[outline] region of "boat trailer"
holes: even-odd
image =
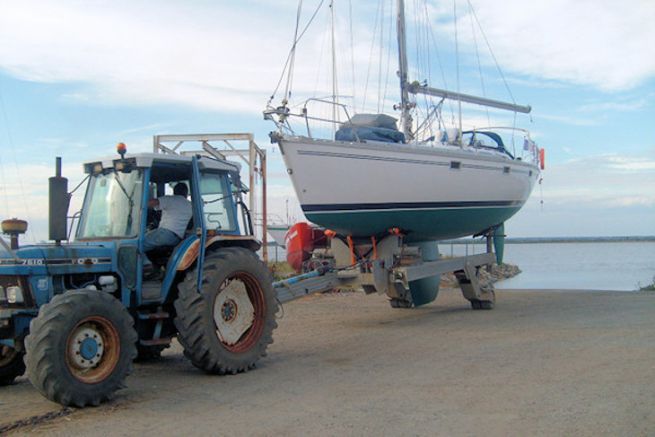
[[[355,242],[351,239],[332,237],[325,248],[313,250],[311,261],[304,264],[315,267],[304,273],[273,283],[279,302],[284,303],[310,294],[342,288],[363,291],[367,294],[386,294],[390,299],[391,306],[397,308],[408,308],[428,303],[436,298],[438,291],[440,274],[453,272],[465,299],[469,300],[473,309],[493,309],[495,302],[495,294],[492,285],[481,285],[479,278],[479,268],[489,267],[497,260],[491,245],[492,233],[487,236],[487,252],[480,254],[460,257],[440,259],[436,250],[437,243],[404,244],[402,235],[388,235],[378,242],[373,239],[370,243]],[[427,252],[433,251],[437,254],[436,259],[430,260]],[[358,258],[357,253],[363,253],[367,255]],[[426,298],[419,293],[432,294]]]

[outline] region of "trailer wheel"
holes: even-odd
[[[264,356],[267,346],[273,342],[272,333],[277,326],[275,315],[279,308],[272,285],[272,278],[268,269],[253,252],[243,248],[220,248],[206,257],[203,270],[202,287],[199,293],[196,288],[197,278],[197,268],[190,272],[179,286],[179,296],[175,303],[176,313],[175,324],[179,331],[178,338],[193,365],[209,373],[220,374],[234,374],[252,369],[260,357]]]
[[[137,337],[132,318],[123,305],[109,293],[91,290],[76,290],[55,296],[50,303],[42,306],[38,316],[31,322],[30,333],[26,339],[26,357],[27,375],[34,386],[47,398],[66,406],[73,405],[79,407],[97,405],[111,398],[115,391],[123,387],[125,378],[132,371],[132,362],[137,355],[135,344]]]
[[[25,367],[23,359],[24,353],[21,351],[5,345],[0,345],[0,386],[4,386],[13,383],[14,379],[24,373]]]
[[[390,298],[389,303],[392,308],[403,308],[407,309],[413,307],[413,304],[411,300],[395,298]]]
[[[473,310],[490,310],[494,308],[495,304],[495,292],[492,290],[488,290],[486,294],[489,294],[490,298],[489,300],[483,300],[473,299],[469,302],[471,302],[471,306]]]

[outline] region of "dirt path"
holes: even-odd
[[[654,435],[655,424],[655,293],[614,293],[500,292],[496,310],[473,312],[457,291],[443,291],[436,303],[416,310],[392,310],[383,297],[350,294],[310,297],[287,305],[269,354],[255,371],[240,375],[220,377],[204,375],[184,359],[178,346],[168,351],[160,362],[139,365],[113,403],[96,408],[73,411],[70,415],[35,426],[24,426],[14,431],[62,435],[123,435],[146,434],[171,435],[316,435]],[[61,408],[45,400],[23,379],[16,385],[0,389],[0,425]]]

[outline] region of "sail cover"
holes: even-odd
[[[398,131],[395,118],[384,114],[356,114],[335,133],[335,140],[342,141],[360,141],[369,140],[385,142],[404,143],[406,138],[403,133]]]

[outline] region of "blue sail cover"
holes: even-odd
[[[351,118],[349,123],[344,124],[335,134],[335,140],[342,141],[349,141],[353,142],[369,140],[385,142],[401,143],[405,143],[405,137],[403,133],[398,131],[395,118],[384,114],[356,114]]]
[[[342,127],[335,133],[335,140],[340,141],[346,141],[353,142],[369,140],[385,142],[400,143],[405,143],[405,137],[403,133],[398,130],[378,127],[353,127]]]

